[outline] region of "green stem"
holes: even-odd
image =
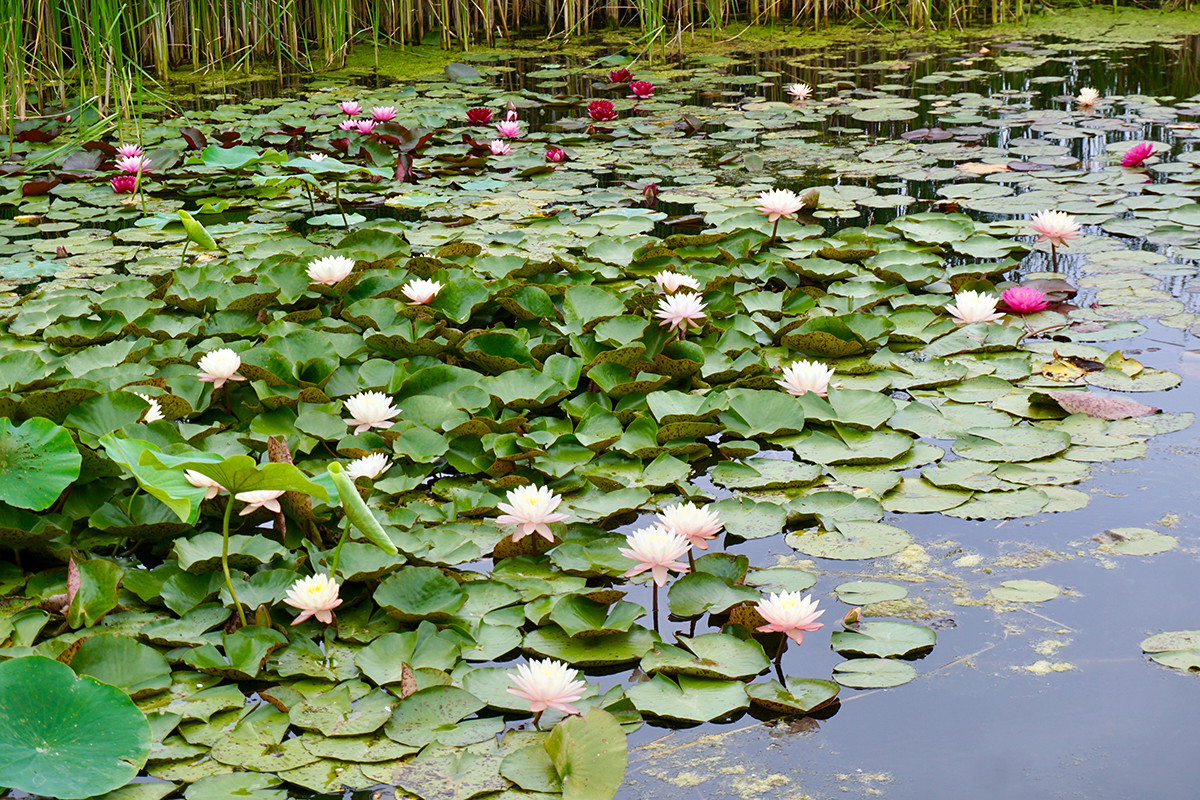
[[[349,521],[346,519],[346,525],[338,544],[335,548],[329,566],[329,578],[336,581],[336,574],[342,547],[348,538],[350,526]]]
[[[226,585],[237,610],[241,624],[244,628],[248,624],[244,611],[236,595],[232,582],[228,562],[229,533],[230,521],[234,499],[233,491],[229,493],[224,516],[223,527],[222,567]]]

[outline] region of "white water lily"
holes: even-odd
[[[338,596],[340,586],[331,578],[323,573],[299,579],[288,589],[284,602],[302,611],[293,621],[291,625],[297,625],[312,616],[322,623],[329,624],[333,621],[332,610],[343,602]]]
[[[136,395],[146,401],[150,406],[145,410],[144,415],[141,421],[144,423],[148,423],[165,419],[161,406],[157,399],[139,392],[135,392]]]
[[[690,276],[670,271],[664,271],[659,273],[655,276],[655,280],[660,289],[669,294],[672,294],[682,287],[686,287],[696,291],[700,291],[700,286],[697,280]]]
[[[392,463],[385,453],[372,453],[350,462],[346,468],[346,472],[352,480],[362,477],[374,479],[389,469]]]
[[[804,360],[800,360],[784,368],[782,378],[776,380],[776,384],[787,391],[790,395],[799,396],[811,392],[820,396],[826,396],[830,379],[834,375],[834,370],[819,362]]]
[[[284,490],[256,490],[237,493],[235,498],[248,504],[239,512],[239,516],[248,515],[260,507],[274,513],[281,513],[281,508],[278,498],[284,494]]]
[[[355,265],[355,260],[344,256],[327,256],[311,262],[306,273],[313,283],[329,286],[336,285],[350,275]]]
[[[547,525],[567,519],[568,515],[554,512],[563,499],[546,487],[527,485],[510,490],[506,496],[507,503],[497,503],[497,508],[504,513],[496,519],[498,523],[517,526],[513,536],[514,540],[518,540],[536,532],[549,541],[554,541],[554,534]]]
[[[818,609],[818,603],[809,596],[802,597],[801,591],[785,592],[772,593],[757,604],[757,611],[768,624],[758,627],[756,631],[783,633],[797,644],[802,643],[804,633],[818,630],[824,624],[815,621],[825,612]]]
[[[678,329],[681,336],[685,334],[691,326],[700,329],[703,325],[705,304],[697,293],[676,293],[660,299],[655,315],[661,320],[659,324],[670,329]]]
[[[809,99],[812,94],[812,88],[809,84],[801,83],[790,84],[787,88],[788,94],[796,101],[803,101]]]
[[[1090,107],[1095,104],[1100,97],[1100,92],[1091,87],[1085,87],[1080,90],[1075,102],[1082,107]]]
[[[204,500],[212,499],[227,491],[226,489],[214,480],[196,471],[190,469],[185,471],[185,478],[191,485],[197,488],[203,488],[206,490]]]
[[[201,382],[212,382],[215,389],[219,389],[228,381],[242,381],[246,378],[236,373],[241,365],[240,356],[231,349],[227,348],[221,348],[208,353],[200,359],[199,364],[200,372],[197,376]]]
[[[719,534],[723,526],[717,514],[707,506],[700,508],[689,502],[669,506],[657,515],[663,526],[685,537],[691,545],[703,550],[708,550],[708,542]]]
[[[758,198],[760,204],[755,210],[767,217],[769,222],[775,223],[781,218],[791,219],[804,207],[804,203],[793,191],[786,189],[777,189],[761,193]]]
[[[509,675],[516,688],[507,688],[508,692],[530,703],[530,711],[539,714],[548,708],[567,714],[580,714],[579,710],[570,704],[582,697],[587,684],[579,679],[579,672],[558,661],[546,659],[516,666],[516,675]]]
[[[417,279],[408,282],[402,289],[402,293],[410,300],[409,305],[428,305],[444,287],[441,282],[428,280]]]
[[[653,525],[627,534],[627,548],[617,548],[620,554],[638,563],[624,573],[624,577],[631,577],[645,571],[650,570],[656,587],[665,586],[670,570],[683,574],[689,572],[689,565],[679,560],[688,554],[692,546],[687,538],[679,533],[659,525]]]
[[[362,433],[373,428],[387,429],[394,424],[393,418],[399,414],[400,410],[394,406],[389,396],[379,392],[361,392],[344,401],[344,406],[350,417],[344,420],[347,425],[354,427],[354,434]]]
[[[991,322],[1003,318],[1003,313],[996,312],[996,306],[999,298],[974,291],[966,290],[955,294],[955,304],[946,307],[957,324],[967,324],[983,322]]]

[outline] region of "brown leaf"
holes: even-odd
[[[406,698],[417,691],[419,687],[415,679],[414,673],[407,663],[402,663],[401,671],[400,692],[401,699]]]
[[[83,644],[91,636],[83,636],[72,643],[57,656],[56,660],[69,666],[72,661],[74,656]]]
[[[976,162],[970,162],[956,165],[958,170],[975,175],[985,175],[1009,170],[1008,164],[987,164]]]
[[[1109,397],[1090,392],[1076,391],[1051,391],[1043,393],[1035,393],[1035,396],[1043,394],[1052,400],[1069,413],[1082,413],[1088,416],[1108,420],[1115,420],[1146,416],[1160,412],[1162,409],[1133,402]]]
[[[67,585],[67,606],[69,607],[73,602],[74,598],[79,590],[81,585],[81,576],[78,567],[74,564],[73,557],[69,559]]]

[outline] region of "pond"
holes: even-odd
[[[719,43],[700,37],[648,60],[613,33],[551,53],[541,41],[463,56],[436,79],[404,84],[375,73],[208,89],[177,104],[146,102],[142,120],[112,132],[91,108],[22,126],[0,182],[0,540],[15,554],[0,561],[0,684],[14,697],[44,677],[46,698],[73,686],[116,730],[92,780],[25,774],[13,788],[48,796],[132,798],[283,797],[397,786],[422,798],[686,798],[1183,796],[1199,777],[1188,756],[1200,638],[1187,590],[1196,578],[1197,379],[1200,375],[1200,26],[1177,15],[1073,16],[1027,29],[902,38],[838,31],[823,42],[757,33]],[[685,500],[718,514],[725,531],[681,559],[661,590],[621,549]],[[527,703],[507,692],[516,665],[545,657],[580,669],[584,722],[547,710],[537,732]],[[758,628],[770,593],[810,593],[825,613],[797,642]],[[341,601],[293,627],[296,578],[336,573]],[[550,527],[513,539],[521,487],[547,487],[562,503],[536,506]],[[1072,215],[1060,244],[1037,240],[1029,219],[1048,210]],[[123,181],[116,146],[137,142],[150,166]],[[1006,294],[1017,286],[1040,301],[1020,313]],[[343,104],[376,126],[351,131]],[[0,701],[0,721],[30,713]]]

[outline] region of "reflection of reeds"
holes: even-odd
[[[602,26],[635,26],[642,31],[641,41],[666,49],[682,48],[682,34],[701,26],[720,27],[734,22],[819,28],[835,20],[863,20],[871,24],[943,29],[975,23],[1019,21],[1025,14],[1024,0],[615,0],[0,0],[0,65],[6,78],[0,89],[0,130],[28,114],[43,114],[50,105],[65,105],[67,94],[98,98],[98,105],[128,113],[139,70],[161,78],[172,68],[209,69],[219,65],[263,63],[282,71],[293,68],[316,70],[341,67],[354,41],[377,48],[438,40],[444,48],[464,48],[533,30],[568,38]],[[1200,58],[1183,48],[1178,62],[1195,66]],[[1187,8],[1193,0],[1164,0]]]

